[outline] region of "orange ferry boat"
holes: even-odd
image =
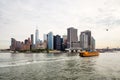
[[[79,53],[79,56],[84,57],[90,57],[95,56],[99,56],[99,52],[95,51],[90,51],[92,52],[87,51],[83,51]]]

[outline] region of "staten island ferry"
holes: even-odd
[[[99,52],[95,51],[81,51],[79,54],[79,56],[84,57],[90,57],[95,56],[99,56]]]

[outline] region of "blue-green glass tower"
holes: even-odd
[[[49,32],[47,37],[48,45],[48,49],[54,50],[53,49],[54,44],[53,37],[53,33],[51,32]]]

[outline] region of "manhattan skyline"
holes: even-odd
[[[29,37],[30,37],[31,33],[35,35],[36,26],[39,31],[39,38],[42,39],[43,39],[43,35],[52,31],[54,36],[58,34],[62,36],[63,35],[67,35],[67,28],[72,27],[77,28],[78,30],[78,38],[79,40],[80,33],[85,30],[91,30],[92,34],[94,37],[96,41],[96,48],[104,48],[108,47],[113,48],[120,47],[120,37],[118,36],[120,33],[120,9],[119,11],[120,4],[119,6],[120,2],[119,0],[78,0],[74,1],[66,0],[33,0],[6,0],[0,0],[0,31],[1,35],[0,42],[0,49],[9,48],[11,40],[9,39],[14,38],[21,41]]]

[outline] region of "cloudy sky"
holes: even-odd
[[[72,27],[74,27],[78,29],[78,35],[80,35],[80,32],[86,30],[91,30],[92,32],[92,34],[96,41],[96,47],[99,48],[106,48],[107,46],[112,48],[113,47],[120,47],[120,0],[0,0],[0,47],[1,49],[5,48],[9,48],[11,39],[12,37],[16,39],[22,41],[30,36],[30,34],[34,34],[35,32],[36,26],[38,27],[39,31],[39,35],[40,39],[43,39],[43,34],[45,34],[51,31],[56,35],[57,34],[63,35],[67,33],[67,28]],[[108,31],[105,30],[108,29]]]

